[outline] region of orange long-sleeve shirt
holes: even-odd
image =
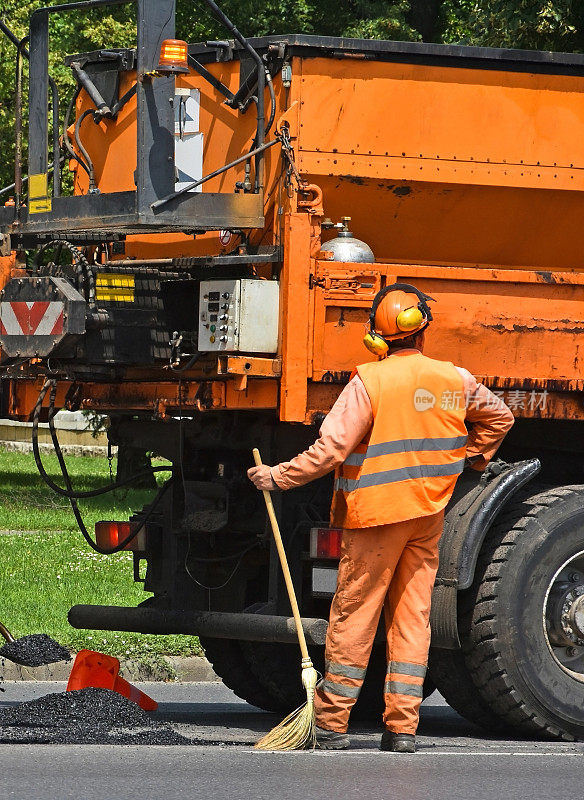
[[[357,374],[342,391],[320,428],[319,437],[312,446],[291,460],[272,467],[271,474],[276,485],[283,490],[297,487],[323,476],[342,464],[367,434],[373,422],[371,403],[364,385]],[[462,378],[464,396],[454,400],[466,403],[466,419],[472,426],[468,436],[466,455],[471,461],[474,469],[483,470],[495,454],[503,439],[514,423],[513,414],[501,399],[480,383],[464,368],[456,367]]]

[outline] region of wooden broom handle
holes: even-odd
[[[296,596],[285,551],[270,492],[267,490],[263,490],[263,494],[277,550],[291,606],[296,628],[302,656],[303,660],[310,660]],[[262,466],[262,461],[258,448],[253,448],[253,455],[256,466]]]

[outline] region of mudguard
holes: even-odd
[[[460,649],[457,620],[457,591],[468,589],[472,583],[479,553],[487,532],[495,519],[512,497],[540,471],[541,464],[538,458],[510,464],[500,461],[492,462],[484,473],[465,471],[457,483],[455,491],[446,511],[444,531],[440,544],[440,563],[433,592],[431,614],[432,646],[447,649]]]

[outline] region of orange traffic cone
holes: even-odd
[[[87,650],[82,650],[77,653],[70,675],[66,691],[74,691],[89,687],[110,689],[122,695],[139,705],[144,711],[155,711],[158,706],[157,702],[125,680],[119,676],[120,663],[118,659],[95,651]]]

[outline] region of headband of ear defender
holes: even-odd
[[[428,302],[435,299],[409,284],[396,283],[385,287],[377,293],[373,301],[369,317],[369,330],[364,338],[363,342],[366,348],[375,355],[382,356],[386,354],[389,347],[388,341],[375,331],[375,317],[378,307],[385,296],[392,291],[402,291],[416,294],[419,299],[416,309],[403,309],[398,316],[396,323],[400,329],[407,333],[408,330],[423,330],[433,318]],[[423,327],[418,327],[424,322]]]

